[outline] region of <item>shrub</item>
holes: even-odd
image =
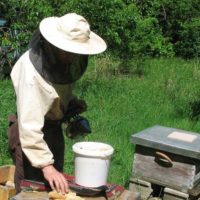
[[[191,21],[183,23],[182,26],[182,30],[180,33],[180,40],[175,43],[176,54],[185,58],[192,58],[196,57],[196,58],[200,57],[200,17],[198,18],[193,18]]]
[[[5,17],[9,22],[10,33],[9,37],[1,34],[1,47],[5,42],[13,47],[20,54],[26,50],[31,36],[34,30],[38,27],[39,23],[44,17],[53,16],[61,16],[66,13],[71,12],[75,12],[84,16],[89,21],[92,30],[102,36],[108,43],[108,49],[117,56],[126,60],[130,58],[152,56],[150,57],[167,56],[172,56],[176,55],[188,58],[199,57],[200,47],[200,5],[197,0],[178,0],[175,2],[171,0],[166,0],[162,1],[154,0],[137,1],[133,0],[98,0],[94,1],[88,0],[48,0],[28,0],[2,0],[0,3],[1,17]],[[13,52],[11,52],[9,59],[13,64]]]
[[[109,49],[115,52],[119,56],[123,58],[129,58],[133,56],[167,56],[173,54],[173,49],[171,44],[162,36],[162,32],[159,27],[158,20],[153,17],[147,18],[143,18],[140,13],[134,1],[129,1],[117,0],[113,2],[112,0],[98,0],[94,2],[89,0],[79,0],[73,1],[72,0],[67,2],[63,8],[69,11],[74,10],[87,18],[92,26],[92,29],[103,37],[107,41]]]
[[[140,11],[141,15],[145,18],[153,17],[157,19],[162,30],[163,34],[161,35],[168,40],[173,46],[174,51],[176,55],[184,58],[188,58],[199,57],[199,52],[200,30],[199,26],[200,16],[200,3],[196,0],[186,1],[188,0],[179,0],[175,1],[169,0],[160,1],[156,0],[146,0],[144,1],[137,1],[137,5]]]
[[[5,77],[5,76],[9,75],[11,68],[18,57],[26,50],[31,36],[33,32],[37,27],[41,19],[45,17],[49,16],[53,14],[53,9],[46,0],[39,1],[35,0],[26,1],[4,0],[0,3],[0,7],[2,10],[1,17],[5,18],[8,22],[6,31],[0,33],[0,46],[3,47],[3,52],[7,55],[2,58],[3,54],[1,54],[1,61],[0,72],[1,76]],[[5,51],[4,47],[8,47],[9,53]]]

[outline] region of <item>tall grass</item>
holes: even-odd
[[[134,150],[134,146],[131,142],[131,135],[146,128],[157,124],[177,128],[198,132],[200,132],[200,124],[197,111],[196,118],[193,118],[191,114],[194,110],[192,103],[200,101],[199,95],[200,91],[198,84],[200,77],[200,64],[196,61],[186,61],[179,59],[153,59],[132,61],[128,63],[129,67],[123,70],[123,67],[117,59],[107,56],[92,58],[87,71],[81,80],[79,80],[75,86],[75,93],[81,98],[86,99],[88,106],[88,110],[84,115],[89,119],[93,133],[83,138],[79,138],[72,140],[66,139],[65,168],[65,172],[72,174],[74,165],[73,158],[72,146],[75,142],[84,140],[91,141],[98,141],[111,144],[115,150],[111,162],[108,181],[127,186],[131,173]],[[8,113],[14,112],[14,96],[10,81],[0,81],[0,87],[1,101],[0,106],[1,124],[0,129],[1,133],[0,138],[6,140],[6,120]],[[1,147],[1,154],[5,153],[4,157],[8,158],[6,151],[6,142],[0,143]],[[4,164],[6,161],[0,162]]]
[[[0,81],[0,165],[12,163],[8,152],[8,142],[7,135],[8,119],[8,115],[14,113],[15,113],[15,98],[13,89],[10,80],[3,80],[5,81]]]

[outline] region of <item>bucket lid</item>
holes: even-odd
[[[112,146],[108,144],[97,142],[77,142],[79,143],[75,143],[72,148],[75,153],[82,155],[96,157],[105,157],[109,156],[113,154],[114,150]]]

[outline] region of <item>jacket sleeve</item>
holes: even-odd
[[[44,123],[44,117],[50,108],[53,102],[53,99],[51,93],[37,78],[34,74],[34,69],[23,69],[23,63],[21,66],[17,66],[13,70],[11,76],[14,83],[17,100],[17,107],[19,130],[20,140],[23,151],[33,166],[37,168],[41,168],[50,164],[54,164],[53,156],[51,152],[43,138],[43,134],[42,130]],[[19,71],[16,70],[22,67]]]

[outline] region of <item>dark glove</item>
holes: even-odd
[[[77,114],[79,114],[86,111],[87,109],[87,105],[85,101],[86,100],[82,100],[80,99],[74,98],[74,99],[70,101],[68,105],[68,109],[69,111],[73,110],[77,110],[75,111],[79,113]]]

